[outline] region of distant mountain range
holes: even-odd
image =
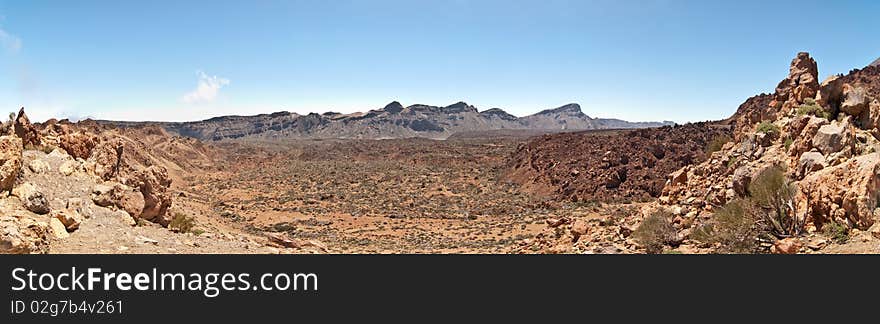
[[[458,132],[466,132],[511,129],[558,131],[577,130],[645,128],[674,124],[670,122],[629,122],[617,119],[592,118],[583,113],[578,104],[570,104],[523,117],[517,117],[497,108],[479,111],[474,106],[461,102],[443,107],[416,104],[406,107],[395,101],[380,109],[348,114],[329,112],[321,114],[313,113],[305,115],[288,112],[281,112],[248,116],[223,116],[195,122],[137,122],[97,121],[101,123],[123,126],[158,124],[170,132],[184,136],[213,141],[228,139],[298,139],[341,138],[370,139],[420,137],[439,139],[444,139]]]

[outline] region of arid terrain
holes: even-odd
[[[819,82],[816,62],[805,52],[791,62],[790,72],[772,93],[749,98],[727,120],[639,129],[608,129],[589,124],[579,131],[564,128],[572,119],[599,122],[582,114],[579,107],[567,106],[507,122],[542,126],[525,129],[497,126],[478,128],[475,121],[450,134],[448,123],[443,130],[411,128],[400,138],[376,139],[395,132],[376,128],[385,123],[413,125],[429,111],[443,120],[462,112],[473,118],[495,118],[504,111],[478,112],[464,103],[445,107],[391,105],[370,113],[367,138],[312,138],[322,130],[335,129],[350,119],[364,120],[364,116],[345,116],[331,125],[324,121],[303,129],[304,116],[264,115],[182,124],[49,121],[31,124],[23,108],[0,127],[0,249],[4,253],[804,253],[880,253],[880,66],[873,65]],[[198,138],[180,136],[181,127],[201,127]],[[266,119],[291,117],[296,122],[284,123]]]

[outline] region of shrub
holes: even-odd
[[[703,226],[699,228],[692,234],[694,239],[703,242],[713,244],[719,244],[718,252],[725,253],[750,253],[755,252],[758,246],[758,238],[764,230],[759,219],[755,216],[754,207],[749,200],[738,199],[730,202],[717,210],[712,221],[709,225]]]
[[[796,193],[796,186],[786,178],[784,170],[781,166],[776,165],[761,171],[749,185],[750,198],[760,210],[758,210],[764,217],[771,227],[771,232],[778,237],[783,237],[800,234],[802,232],[804,225],[798,218],[795,212],[794,201],[794,197]]]
[[[195,220],[182,213],[175,213],[168,227],[173,230],[181,233],[190,232],[195,225]]]
[[[647,252],[653,254],[661,253],[664,246],[674,242],[677,234],[675,229],[670,221],[670,214],[665,212],[656,212],[645,218],[638,228],[633,232],[633,236],[642,246],[646,248]]]
[[[718,151],[722,149],[724,145],[732,140],[729,136],[725,135],[718,135],[711,140],[708,144],[706,148],[706,154],[711,154]]]
[[[822,230],[833,242],[840,244],[846,243],[849,238],[849,231],[847,226],[840,224],[836,222],[832,222],[823,225]]]
[[[762,133],[769,134],[774,133],[778,134],[780,130],[779,131],[779,127],[772,123],[767,121],[762,121],[757,127],[756,131],[760,133]]]
[[[822,107],[812,98],[806,98],[804,104],[799,106],[796,110],[796,114],[799,116],[806,115],[811,115],[831,120],[830,119],[832,118],[831,113],[827,111]]]
[[[793,139],[789,137],[787,138],[786,138],[784,142],[784,146],[786,150],[789,150],[791,145],[793,144]]]

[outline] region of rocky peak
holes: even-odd
[[[458,102],[443,108],[443,111],[449,113],[459,113],[468,111],[477,112],[476,108],[464,102]]]
[[[394,101],[384,106],[383,110],[389,113],[397,113],[401,112],[404,108],[398,101]]]
[[[877,59],[867,66],[877,67],[875,66],[880,66],[880,58]]]
[[[557,108],[552,109],[544,110],[535,115],[550,114],[571,113],[578,114],[582,114],[581,108],[578,104],[574,103],[570,103]]]
[[[518,118],[515,116],[510,114],[503,110],[499,108],[493,108],[480,112],[481,115],[491,117],[495,117],[506,120],[515,120]]]
[[[789,75],[778,84],[775,93],[776,97],[773,105],[781,109],[784,113],[803,103],[805,99],[815,97],[820,87],[818,80],[818,70],[816,61],[806,52],[800,52],[791,62]]]

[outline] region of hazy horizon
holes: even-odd
[[[251,115],[287,111],[303,114],[328,112],[352,113],[378,109],[393,101],[443,106],[462,100],[481,109],[500,108],[519,117],[571,103],[579,103],[584,113],[595,118],[615,118],[630,121],[672,121],[680,123],[728,118],[747,97],[771,91],[787,75],[789,63],[798,51],[809,51],[819,64],[820,78],[862,67],[880,57],[880,44],[868,41],[880,27],[873,14],[880,11],[880,1],[852,1],[828,3],[821,1],[742,1],[729,3],[660,0],[644,1],[398,1],[198,1],[159,1],[144,3],[92,1],[69,2],[0,0],[0,103],[8,112],[24,106],[33,120],[92,117],[97,119],[139,121],[191,121],[229,115]]]

